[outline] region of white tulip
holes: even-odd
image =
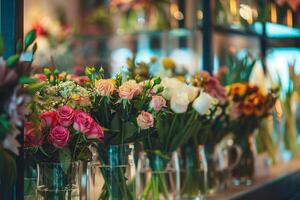
[[[186,86],[186,89],[188,96],[190,102],[194,101],[197,96],[199,92],[199,88],[192,86]]]
[[[202,115],[206,114],[209,110],[214,99],[213,97],[212,97],[208,94],[204,92],[200,92],[202,93],[197,97],[193,103],[192,107],[200,114]]]
[[[160,86],[162,86],[164,87],[164,91],[163,91],[162,95],[165,99],[170,100],[173,95],[179,92],[182,87],[183,83],[179,81],[179,80],[175,78],[170,78],[167,77],[163,78]]]
[[[171,98],[171,109],[176,113],[182,113],[186,112],[189,104],[188,94],[186,93],[176,93],[178,94],[174,94]]]

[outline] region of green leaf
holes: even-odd
[[[16,47],[16,51],[18,54],[22,54],[21,53],[23,49],[23,45],[21,40],[18,40],[17,43]]]
[[[126,122],[125,125],[125,131],[124,140],[128,139],[132,137],[137,133],[138,129],[134,123],[132,122]]]
[[[61,148],[63,149],[59,149],[59,158],[61,165],[62,168],[66,175],[68,172],[68,170],[70,166],[71,158],[72,158],[71,156],[71,152],[69,148]]]
[[[18,82],[21,84],[30,84],[35,83],[38,81],[34,78],[33,78],[26,76],[22,76],[20,77]]]
[[[35,42],[32,49],[32,53],[35,54],[36,50],[37,52],[38,47],[36,42]]]
[[[28,32],[25,37],[24,43],[25,49],[24,48],[25,52],[29,46],[33,43],[36,38],[36,32],[37,31],[33,30],[29,32]]]
[[[13,55],[8,58],[6,62],[8,67],[12,67],[14,65],[19,61],[20,55],[18,54],[14,55]]]
[[[0,35],[0,56],[2,56],[4,52],[4,40],[2,35]]]
[[[118,114],[115,114],[115,115],[112,121],[111,125],[111,129],[115,131],[119,131],[120,129],[121,123],[120,122],[120,118]]]

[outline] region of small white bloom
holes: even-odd
[[[206,114],[209,110],[209,109],[211,106],[212,100],[213,102],[213,97],[212,97],[208,94],[204,92],[200,92],[202,93],[197,97],[193,103],[193,107],[198,113],[202,115]]]
[[[177,93],[179,94],[174,94],[171,99],[171,109],[176,113],[182,113],[186,112],[189,104],[188,94],[186,93]]]

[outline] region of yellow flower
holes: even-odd
[[[231,85],[230,89],[230,93],[235,96],[237,95],[241,97],[244,95],[245,95],[245,94],[247,90],[247,85],[242,83],[235,83]]]
[[[176,79],[180,81],[185,83],[185,77],[181,75],[177,75],[179,76],[176,76]]]
[[[163,58],[162,58],[161,62],[162,64],[165,69],[171,69],[175,68],[175,64],[173,60],[171,58],[167,57]]]

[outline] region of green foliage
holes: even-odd
[[[246,55],[242,58],[241,59],[236,56],[238,55],[228,53],[227,56],[227,62],[226,64],[228,68],[228,73],[222,76],[221,79],[221,83],[224,85],[230,85],[230,84],[239,82],[242,83],[249,82],[249,79],[252,71],[257,61],[257,59],[253,59],[249,54]]]
[[[36,30],[31,30],[33,31],[28,32],[25,37],[24,42],[24,51],[26,51],[31,44],[35,41],[36,37]]]
[[[19,54],[15,54],[17,55],[13,55],[8,58],[6,62],[8,67],[10,67],[10,68],[14,66],[19,60],[20,56]]]

